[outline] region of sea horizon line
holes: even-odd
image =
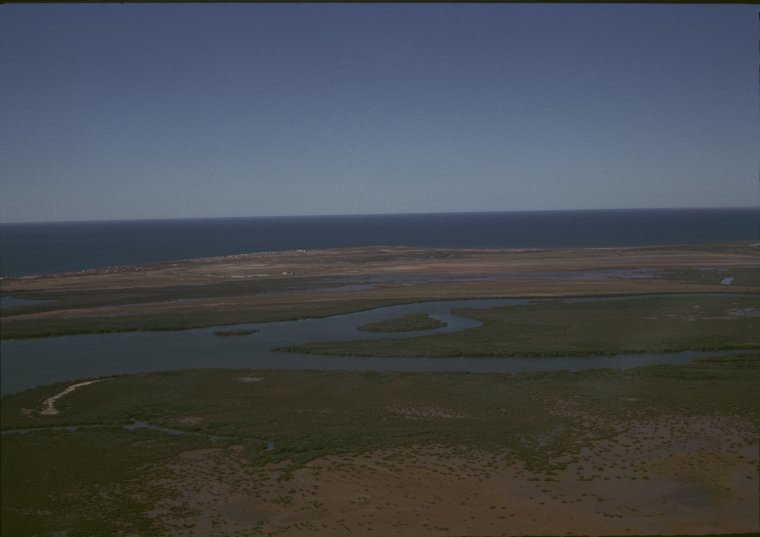
[[[509,210],[469,211],[434,211],[412,212],[382,213],[352,213],[318,214],[268,215],[224,216],[155,217],[150,217],[99,219],[41,220],[0,222],[0,226],[66,224],[111,223],[129,223],[172,222],[212,220],[294,219],[309,218],[345,218],[410,216],[471,215],[545,213],[602,213],[621,212],[710,211],[737,211],[760,210],[760,206],[719,206],[717,207],[646,207],[612,208],[566,209],[531,209]]]

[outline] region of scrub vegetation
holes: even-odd
[[[556,473],[579,461],[583,450],[600,442],[615,442],[640,421],[728,419],[743,425],[731,433],[754,443],[760,430],[760,391],[760,354],[715,357],[688,365],[660,365],[633,369],[519,374],[197,370],[149,373],[109,378],[74,391],[56,402],[60,413],[51,417],[38,414],[44,400],[72,383],[40,387],[2,398],[2,535],[52,535],[55,530],[73,536],[132,534],[155,535],[191,528],[199,509],[179,500],[186,491],[167,468],[174,464],[192,464],[192,454],[239,447],[241,460],[237,474],[214,469],[215,477],[237,492],[252,487],[261,468],[275,468],[284,491],[297,488],[291,477],[314,460],[339,455],[359,460],[366,454],[399,449],[395,461],[412,461],[428,447],[465,453],[490,453],[502,463],[522,467],[529,480],[551,482]],[[155,430],[123,428],[134,419],[195,434],[175,435]],[[272,510],[287,508],[293,493],[261,500]],[[159,501],[174,506],[160,517],[150,515]]]
[[[580,356],[694,350],[760,349],[760,310],[757,298],[742,296],[690,296],[686,297],[621,298],[589,303],[559,301],[489,309],[459,309],[452,312],[482,321],[482,326],[450,334],[439,334],[400,339],[323,342],[283,347],[276,350],[313,354],[359,356],[407,357],[508,356]]]
[[[214,336],[226,337],[233,336],[244,336],[253,334],[259,331],[256,329],[241,329],[237,330],[218,330],[213,332]]]
[[[154,313],[114,317],[88,317],[4,320],[0,323],[2,339],[18,339],[85,334],[95,334],[146,331],[170,331],[240,324],[297,320],[307,318],[317,318],[412,302],[416,300],[383,299],[377,300],[353,300],[349,299],[330,303],[283,305],[208,311],[201,309],[197,311]]]
[[[366,372],[205,369],[107,377],[89,385],[73,380],[2,397],[0,533],[5,536],[220,535],[452,535],[537,534],[650,535],[757,529],[757,440],[760,433],[760,355],[758,294],[757,243],[628,249],[500,251],[377,248],[258,254],[2,281],[3,295],[54,300],[2,311],[2,339],[90,333],[218,327],[217,336],[239,336],[253,332],[224,325],[323,317],[384,306],[444,299],[511,297],[556,297],[545,302],[506,308],[454,311],[482,322],[482,326],[460,332],[394,339],[315,343],[284,349],[306,353],[389,356],[582,356],[653,351],[749,349],[747,353],[711,357],[691,364],[517,374],[446,372]],[[369,331],[403,331],[440,327],[439,321],[423,315],[394,318],[362,327]],[[491,275],[612,271],[598,280],[489,279]],[[567,301],[568,296],[616,296],[593,303]],[[620,276],[634,269],[650,274],[638,280]]]
[[[427,314],[414,314],[408,315],[373,323],[366,324],[358,327],[359,330],[373,332],[397,332],[426,330],[446,327],[448,323],[431,317]]]

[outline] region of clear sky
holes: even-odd
[[[744,5],[294,4],[113,5],[0,5],[0,222],[106,219],[662,207],[758,206],[759,55],[757,7]]]

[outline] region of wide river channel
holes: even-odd
[[[636,354],[607,357],[485,358],[384,358],[320,356],[270,351],[274,347],[321,341],[380,338],[399,338],[459,331],[481,325],[477,320],[452,314],[452,308],[487,308],[535,303],[540,300],[498,299],[430,302],[388,307],[319,319],[237,325],[233,329],[255,328],[261,331],[247,336],[219,337],[212,335],[219,327],[167,332],[134,332],[1,341],[0,394],[10,394],[42,384],[119,374],[178,369],[211,368],[362,370],[375,371],[432,371],[517,372],[560,370],[579,370],[593,368],[627,368],[651,364],[686,363],[700,357],[729,352],[695,352]],[[357,330],[357,326],[413,313],[426,313],[449,324],[443,328],[418,332],[374,333]],[[582,298],[566,300],[574,302],[609,300],[632,300],[649,297]]]

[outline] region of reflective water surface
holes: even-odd
[[[211,368],[296,369],[395,371],[434,371],[515,372],[562,370],[577,370],[602,367],[625,368],[658,363],[687,363],[699,357],[728,352],[709,352],[653,353],[607,357],[487,358],[394,358],[342,357],[307,355],[270,351],[274,347],[320,341],[379,338],[400,338],[426,334],[454,332],[479,326],[480,321],[451,314],[451,308],[487,308],[536,302],[526,299],[483,299],[430,302],[389,307],[319,319],[237,325],[234,329],[255,328],[260,332],[241,337],[213,337],[216,327],[172,332],[141,332],[69,336],[37,339],[3,341],[0,346],[2,352],[0,393],[7,394],[49,383],[117,374],[176,369]],[[356,330],[361,325],[411,313],[426,313],[449,324],[445,328],[417,332],[389,333],[369,333]],[[564,300],[568,302],[610,300],[633,300],[647,297],[580,298]]]

